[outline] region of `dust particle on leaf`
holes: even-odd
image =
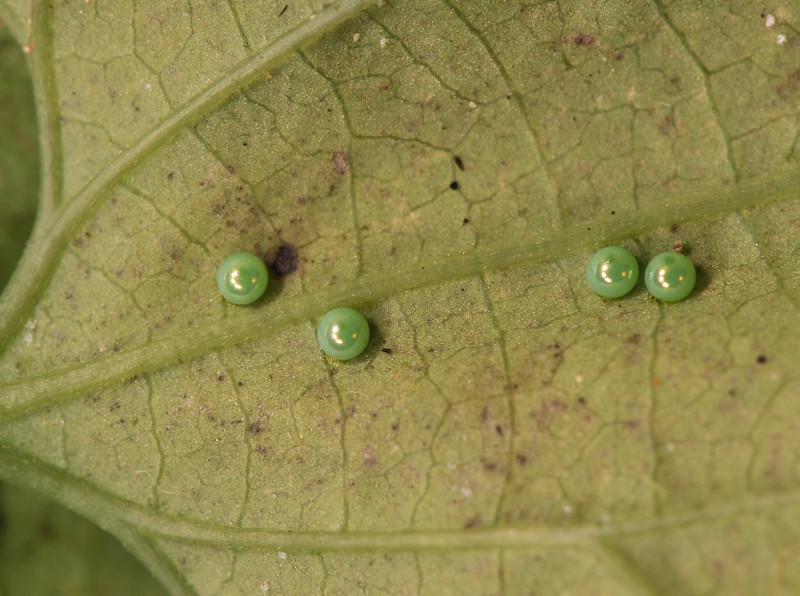
[[[756,360],[758,364],[766,364],[768,360],[767,356],[762,354],[763,355],[759,355]]]
[[[283,277],[295,271],[298,266],[298,255],[297,251],[293,246],[284,244],[279,247],[275,258],[271,264],[271,268],[277,277]]]
[[[575,37],[575,44],[578,46],[589,46],[593,44],[595,40],[593,36],[583,33],[578,33]]]
[[[458,170],[464,171],[464,165],[462,160],[460,156],[456,156],[455,155],[454,160],[455,165],[460,169]]]
[[[459,184],[457,181],[453,181],[452,183],[451,181],[450,188],[453,190],[458,190],[459,186]]]
[[[332,161],[335,172],[341,175],[346,174],[349,170],[349,166],[345,153],[340,151],[335,151],[332,156]]]

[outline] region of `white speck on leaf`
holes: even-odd
[[[282,560],[285,560],[287,557],[287,553],[282,551],[279,551],[278,554],[278,558]]]
[[[583,383],[584,379],[583,375],[576,375],[574,380],[575,380],[576,383],[579,384]]]
[[[385,48],[388,42],[387,38],[381,37],[379,41],[380,46],[381,48]]]
[[[473,494],[473,491],[468,487],[463,487],[459,490],[463,496],[468,499],[472,498]]]
[[[665,448],[667,452],[671,453],[674,452],[675,448],[673,443],[669,442],[665,444]]]
[[[562,508],[563,512],[568,515],[572,513],[573,512],[573,508],[569,505],[564,505]]]
[[[144,89],[148,91],[151,91],[153,87],[151,83],[147,82],[144,85]]]
[[[31,332],[27,332],[26,334],[25,332],[23,339],[25,344],[27,345],[31,345],[33,341],[33,335]]]
[[[765,17],[765,27],[770,28],[774,26],[776,22],[776,18],[771,14],[767,14]]]
[[[265,593],[269,591],[269,585],[267,581],[264,581],[259,587],[262,593]]]
[[[478,107],[476,103],[474,101],[470,101],[468,105],[469,105],[470,108],[475,109]]]
[[[783,45],[787,42],[787,38],[785,34],[780,34],[776,36],[776,43],[779,45]]]
[[[360,39],[361,36],[360,33],[354,33],[352,37],[354,43],[357,43]]]

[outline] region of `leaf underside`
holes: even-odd
[[[0,12],[27,56],[38,119],[41,171],[37,222],[0,305],[0,478],[47,493],[112,533],[173,593],[350,592],[447,593],[793,593],[800,587],[795,555],[800,544],[800,377],[796,367],[800,329],[800,170],[796,161],[800,140],[800,2],[783,2],[768,16],[751,3],[583,2],[393,1],[183,3],[167,8],[162,2],[6,2]],[[679,243],[698,268],[698,286],[689,300],[666,305],[649,298],[641,283],[623,300],[602,300],[585,284],[585,264],[594,249],[610,242],[629,248],[641,263]],[[273,267],[267,295],[252,308],[226,305],[215,288],[215,268],[229,253],[253,251]],[[358,306],[371,324],[371,342],[363,356],[344,364],[324,357],[315,341],[314,327],[327,309]],[[3,165],[37,171],[10,143],[33,143],[30,131],[9,135]],[[29,175],[12,189],[30,219],[36,181]],[[18,238],[3,205],[0,238]]]

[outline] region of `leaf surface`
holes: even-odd
[[[791,592],[800,582],[791,560],[798,543],[798,376],[800,204],[797,2],[783,3],[772,26],[749,2],[725,8],[678,3],[520,3],[402,1],[379,6],[346,0],[336,3],[192,3],[165,10],[160,2],[33,4],[31,68],[43,142],[40,216],[1,306],[0,474],[50,494],[118,536],[174,593],[385,592]],[[620,301],[601,300],[586,286],[584,266],[593,249],[611,242],[629,247],[642,263],[680,241],[699,270],[698,288],[681,304],[658,304],[641,287]],[[260,255],[277,271],[263,300],[248,309],[224,304],[214,285],[216,267],[228,254],[246,249]],[[313,327],[328,309],[343,305],[361,308],[374,331],[365,355],[345,364],[326,359],[316,344]]]

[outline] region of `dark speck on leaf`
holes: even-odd
[[[462,222],[463,225],[469,224],[470,222],[469,218],[464,218]]]
[[[454,159],[455,165],[460,169],[458,170],[464,171],[464,165],[462,160],[459,156],[455,156]]]
[[[270,267],[277,277],[283,277],[295,271],[298,266],[298,255],[296,249],[290,245],[281,245],[279,248],[275,258]]]
[[[757,358],[757,363],[762,364],[766,364],[768,360],[766,355],[759,355]]]
[[[387,354],[391,354],[393,352],[391,348],[383,347],[385,348],[380,348],[380,351]]]
[[[525,465],[526,464],[528,460],[527,456],[526,456],[522,454],[517,454],[516,457],[517,462],[521,465]]]
[[[281,10],[278,16],[280,17],[284,15],[288,9],[288,4],[286,4]]]
[[[670,226],[670,232],[672,233],[676,233],[680,231],[680,225],[676,223],[675,223]]]
[[[451,181],[450,188],[453,190],[458,190],[459,186],[459,184],[457,181],[453,181],[452,183]]]
[[[590,35],[582,33],[579,33],[575,38],[575,44],[579,46],[591,46],[594,42],[594,37]]]

